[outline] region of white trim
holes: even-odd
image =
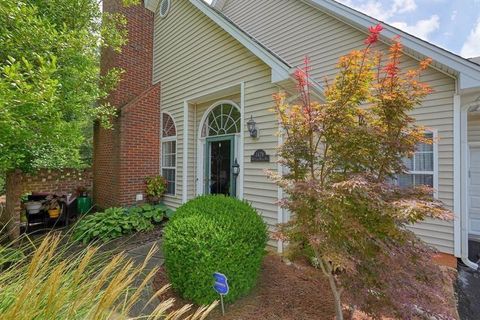
[[[165,196],[170,197],[176,197],[177,193],[178,179],[178,165],[177,161],[178,157],[178,148],[177,129],[177,125],[175,119],[170,112],[161,112],[160,137],[160,174],[163,175],[163,169],[175,169],[175,183],[174,194],[165,194]],[[163,142],[169,142],[172,141],[176,141],[175,148],[175,167],[163,167]],[[163,116],[164,114],[168,115],[172,120],[174,124],[175,128],[175,136],[163,137]]]
[[[160,0],[144,0],[144,5],[146,8],[154,13],[155,13],[157,8],[158,8],[158,3],[159,5]]]
[[[240,108],[241,118],[240,143],[238,151],[238,157],[237,161],[240,166],[240,173],[238,177],[239,181],[238,182],[238,186],[237,190],[238,198],[242,200],[244,199],[244,183],[245,167],[244,163],[245,163],[244,159],[245,129],[245,95],[246,97],[245,88],[245,84],[243,81],[240,85]]]
[[[284,223],[284,211],[283,207],[280,206],[280,204],[277,204],[277,223],[280,224]],[[282,253],[284,252],[284,245],[283,240],[279,239],[278,241],[277,239],[277,252],[281,254]],[[283,189],[279,186],[277,186],[277,197],[278,201],[281,201],[284,197],[284,193]],[[283,175],[283,165],[278,160],[277,165],[277,171],[278,175]],[[282,134],[278,134],[278,138],[277,142],[278,144],[278,148],[280,148],[284,142],[283,140],[283,136]],[[280,127],[280,123],[278,123],[279,129]]]
[[[480,87],[480,66],[470,61],[413,36],[389,25],[385,23],[382,23],[384,30],[382,34],[383,39],[390,39],[398,35],[402,36],[402,43],[408,48],[445,66],[452,69],[460,74],[459,79],[459,89],[462,90],[473,88]],[[371,26],[381,22],[377,20],[351,8],[331,0],[301,0],[345,22],[359,27],[363,30],[367,30]]]
[[[433,161],[433,171],[421,171],[411,170],[406,172],[405,174],[412,175],[433,175],[433,183],[434,195],[435,199],[438,199],[439,177],[439,167],[438,162],[439,164],[438,141],[438,129],[429,127],[425,129],[425,133],[431,133],[433,141],[432,145]],[[413,165],[415,166],[414,159],[415,161],[415,154],[413,160]]]
[[[165,18],[169,13],[171,9],[171,0],[161,0],[160,7],[159,5],[160,10],[159,11],[159,15],[161,18]],[[162,6],[165,1],[166,1],[168,6],[166,12],[162,13],[161,10]]]
[[[182,203],[186,203],[188,200],[188,139],[188,125],[189,117],[188,119],[189,109],[189,104],[187,100],[184,101],[183,120],[183,153],[182,157],[183,162],[182,179]]]
[[[272,69],[271,78],[272,83],[278,83],[283,81],[290,80],[291,71],[291,67],[289,66],[283,61],[267,50],[257,42],[255,41],[244,32],[220,15],[203,0],[189,0],[193,5],[218,25],[225,31],[233,37],[256,56],[265,63]]]
[[[197,130],[197,156],[196,160],[197,162],[197,190],[196,192],[197,196],[205,194],[205,169],[204,165],[205,153],[205,149],[206,137],[201,137],[202,129],[209,114],[214,108],[222,104],[229,104],[235,107],[241,113],[241,119],[240,132],[235,135],[234,155],[235,155],[240,166],[239,182],[237,188],[237,196],[239,199],[243,199],[244,172],[243,150],[244,146],[243,135],[243,126],[244,120],[242,108],[244,105],[244,83],[240,83],[240,93],[241,99],[240,106],[235,102],[231,100],[219,100],[214,103],[208,108],[204,112],[199,123],[199,126]],[[226,136],[232,136],[230,134]],[[217,136],[221,137],[222,135]]]
[[[454,109],[453,116],[453,160],[454,164],[453,181],[454,219],[454,255],[457,257],[461,257],[461,245],[462,241],[461,230],[461,180],[461,113],[461,102],[460,95],[455,94],[453,100],[453,105]]]
[[[468,169],[469,156],[468,139],[468,115],[467,111],[471,106],[460,107],[460,98],[458,98],[459,105],[459,109],[456,113],[460,115],[460,120],[459,127],[453,127],[458,130],[459,136],[460,150],[459,160],[460,172],[460,228],[460,256],[463,262],[469,267],[476,270],[479,266],[475,263],[469,260],[468,256],[469,250],[469,226],[468,203],[469,192]]]
[[[218,106],[224,104],[229,104],[233,106],[241,113],[241,107],[239,107],[237,103],[231,100],[219,100],[212,104],[204,113],[199,124],[199,128],[197,129],[198,137],[199,139],[203,139],[207,137],[202,137],[201,133],[206,120],[211,111]],[[242,128],[240,128],[240,132],[242,132]]]

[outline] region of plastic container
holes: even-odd
[[[77,199],[77,210],[79,214],[86,214],[91,209],[92,205],[92,199],[89,197],[80,197],[78,198]]]

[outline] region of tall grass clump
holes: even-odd
[[[58,235],[47,235],[38,246],[32,243],[34,249],[16,262],[6,267],[0,274],[0,320],[25,320],[29,319],[42,320],[67,319],[71,320],[134,319],[204,319],[215,306],[203,307],[195,312],[190,311],[191,305],[177,310],[171,310],[174,302],[173,298],[159,303],[150,315],[133,318],[129,315],[134,305],[139,302],[142,290],[148,285],[158,269],[153,269],[145,275],[147,262],[157,249],[152,249],[141,266],[136,265],[122,253],[114,255],[102,253],[96,247],[90,246],[83,249],[73,250],[62,245],[62,237]],[[148,303],[152,303],[168,288],[166,287],[153,295]],[[136,279],[143,279],[140,284]]]

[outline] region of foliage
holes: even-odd
[[[0,172],[6,172],[13,169],[31,170],[36,168],[53,167],[80,167],[84,165],[80,151],[88,158],[88,150],[85,150],[85,133],[91,131],[93,120],[98,119],[108,128],[110,118],[115,114],[115,109],[106,103],[102,103],[110,90],[115,87],[121,73],[118,68],[100,75],[100,52],[108,48],[118,51],[126,42],[126,20],[122,15],[102,14],[98,0],[19,0],[15,1],[0,0],[0,97],[0,165]],[[129,0],[128,5],[139,1]]]
[[[13,248],[2,246],[0,246],[0,269],[1,269],[6,265],[12,264],[22,260],[24,258],[24,254],[22,250],[21,249]]]
[[[110,208],[102,212],[90,215],[80,220],[74,229],[73,238],[84,243],[88,243],[95,240],[108,241],[130,233],[153,230],[154,224],[162,222],[165,216],[170,210],[164,205],[158,205],[154,206],[147,204],[138,207],[124,208]]]
[[[6,190],[5,187],[6,189],[6,179],[5,175],[0,172],[0,196],[5,194]]]
[[[146,179],[146,193],[149,198],[157,198],[157,199],[161,198],[164,194],[167,188],[167,180],[162,176],[153,176],[155,177],[150,177]]]
[[[248,293],[255,285],[264,255],[267,238],[267,232],[266,225],[253,207],[246,203],[230,197],[220,196],[203,196],[188,202],[179,208],[174,216],[167,225],[165,229],[163,247],[167,274],[172,285],[183,297],[199,304],[207,304],[219,298],[213,289],[213,272],[219,272],[225,274],[229,280],[230,292],[225,298],[226,302],[231,302]]]
[[[289,241],[291,252],[308,257],[328,278],[336,304],[337,319],[343,319],[341,298],[345,296],[351,305],[376,318],[384,313],[403,319],[411,318],[419,313],[426,314],[437,312],[447,316],[449,312],[443,296],[441,275],[438,267],[431,263],[432,252],[405,227],[428,217],[450,219],[450,213],[431,197],[433,191],[428,187],[401,188],[392,183],[396,175],[406,171],[403,159],[412,156],[418,143],[433,143],[423,137],[424,128],[416,126],[410,113],[432,89],[418,79],[423,71],[428,68],[429,60],[423,61],[417,70],[401,70],[402,46],[398,38],[393,39],[388,55],[373,47],[383,28],[372,27],[364,50],[355,51],[341,58],[338,65],[339,71],[333,82],[326,82],[325,103],[311,101],[308,58],[304,67],[296,72],[299,95],[298,103],[289,106],[283,93],[275,96],[277,114],[281,125],[284,142],[279,151],[281,164],[286,168],[284,175],[270,174],[289,196],[280,203],[293,213],[291,221],[281,227],[279,236]]]
[[[60,246],[62,238],[49,235],[34,249],[33,253],[22,258],[0,274],[0,318],[4,320],[25,320],[36,319],[40,320],[61,319],[79,320],[90,319],[100,320],[105,319],[132,319],[129,314],[133,307],[142,296],[142,292],[159,269],[155,268],[147,273],[145,269],[147,263],[155,251],[152,250],[143,264],[138,266],[134,264],[123,254],[113,255],[100,253],[97,248],[89,247],[80,252],[72,253]],[[171,319],[184,316],[192,306],[186,306],[177,310],[172,310],[173,300],[161,301],[152,313],[145,316],[146,319]],[[216,305],[200,308],[195,317],[189,319],[203,319]],[[134,281],[143,276],[143,272],[147,274],[144,281],[136,285]],[[169,288],[164,288],[154,295],[159,296]]]

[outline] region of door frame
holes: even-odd
[[[230,168],[231,166],[230,175],[230,181],[229,190],[230,196],[236,197],[236,181],[234,181],[233,169],[232,169],[235,159],[235,151],[236,147],[235,142],[235,134],[231,135],[225,135],[205,138],[205,147],[203,156],[204,166],[204,175],[203,194],[210,194],[210,186],[209,182],[210,172],[210,144],[213,142],[230,141]]]

